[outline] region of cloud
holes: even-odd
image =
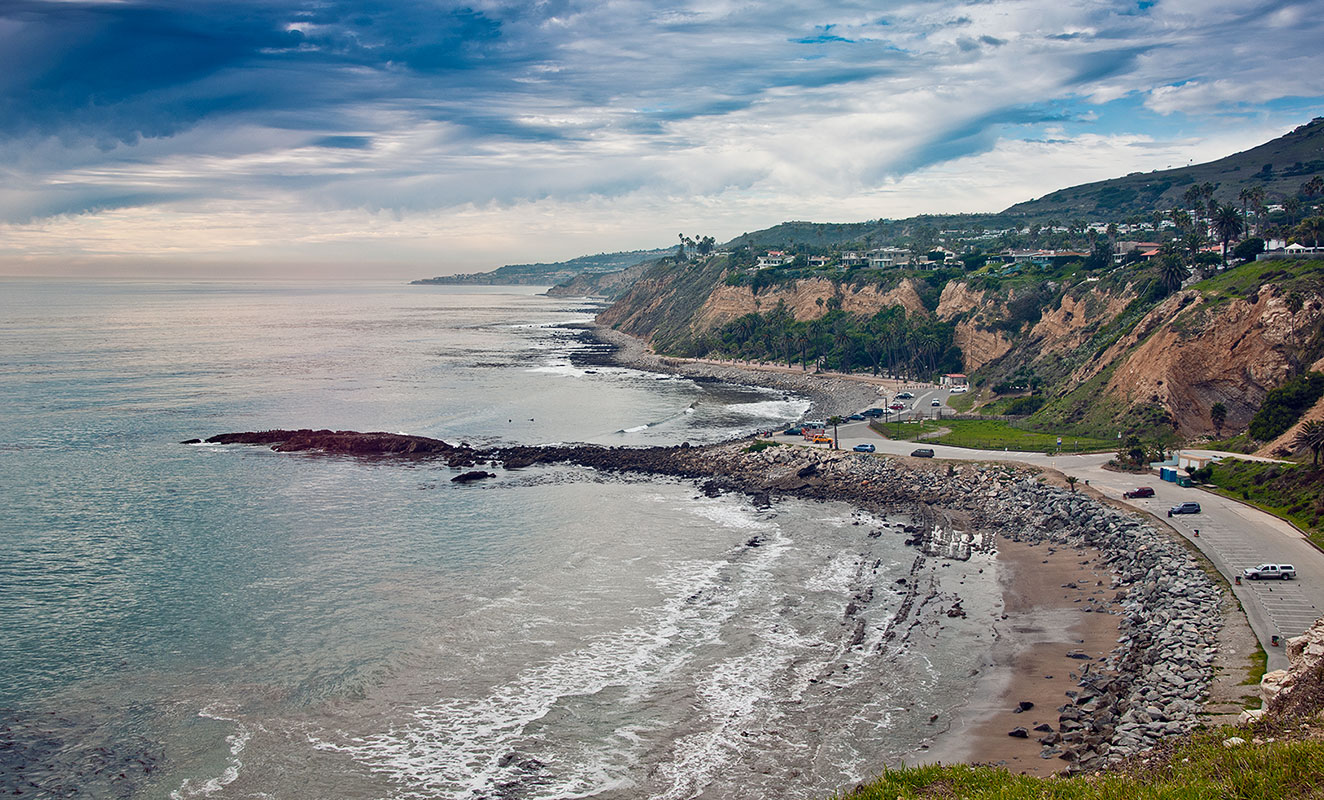
[[[1324,0],[1167,0],[1155,4],[1085,0],[891,1],[881,8],[846,0],[807,5],[779,0],[652,3],[641,0],[342,0],[54,2],[12,0],[0,8],[0,221],[0,253],[18,257],[55,227],[66,244],[100,254],[142,254],[171,237],[151,227],[153,217],[196,226],[198,248],[233,255],[222,240],[288,242],[271,223],[330,232],[324,241],[298,240],[322,254],[354,238],[354,224],[381,254],[397,229],[401,258],[438,241],[411,233],[415,219],[439,229],[509,218],[506,247],[529,219],[548,214],[608,237],[635,226],[602,223],[612,212],[650,214],[669,235],[698,207],[701,220],[726,221],[738,232],[837,208],[876,217],[868,202],[929,208],[928,197],[898,202],[898,190],[933,192],[966,211],[963,197],[990,204],[994,188],[971,170],[1022,157],[1021,169],[1047,175],[1033,163],[1055,141],[1054,159],[1099,153],[1090,135],[1151,142],[1110,151],[1107,167],[1120,174],[1148,162],[1142,151],[1220,141],[1223,120],[1256,114],[1256,133],[1305,121],[1275,105],[1285,98],[1324,98],[1324,58],[1319,50]],[[944,179],[980,189],[941,191],[916,178],[958,163],[967,168]],[[997,208],[1021,200],[1024,181],[1006,181]]]

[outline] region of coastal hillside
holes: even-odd
[[[442,276],[412,281],[414,285],[429,284],[456,285],[540,285],[555,284],[572,279],[582,274],[592,275],[617,272],[659,258],[669,251],[665,249],[652,249],[587,255],[560,262],[506,265],[488,272]]]
[[[948,371],[968,374],[973,391],[955,402],[960,410],[1016,419],[1017,426],[1102,438],[1139,437],[1153,444],[1244,432],[1270,392],[1299,374],[1324,368],[1324,232],[1324,119],[1317,119],[1259,147],[1204,165],[1074,187],[996,215],[959,215],[837,224],[790,222],[735,238],[711,255],[671,254],[612,284],[617,300],[599,318],[602,324],[645,340],[660,354],[761,360],[817,369],[899,375],[931,380]],[[1269,260],[1255,260],[1271,241],[1292,246]],[[1128,194],[1131,183],[1153,180],[1163,188]],[[1035,221],[1040,214],[1064,216],[1080,212],[1084,219]],[[1102,198],[1130,196],[1124,204]]]
[[[1324,264],[1318,261],[1251,262],[1170,292],[1163,288],[1157,266],[1141,263],[1100,275],[1085,270],[1027,271],[1013,280],[991,278],[987,272],[956,276],[941,272],[906,275],[881,284],[855,283],[821,277],[795,279],[756,290],[729,275],[728,259],[654,267],[598,319],[600,323],[649,341],[658,352],[684,356],[706,355],[769,360],[836,370],[898,372],[929,378],[939,366],[971,374],[973,405],[1004,414],[1013,400],[1031,424],[1111,438],[1118,433],[1190,437],[1244,430],[1270,391],[1301,371],[1324,368]],[[909,355],[937,347],[957,358],[913,359]],[[930,284],[938,276],[945,278],[938,293]]]
[[[643,274],[652,262],[647,262],[621,270],[602,272],[584,272],[552,287],[546,292],[549,297],[591,297],[614,300],[624,294]]]
[[[1261,186],[1270,202],[1280,202],[1295,195],[1301,183],[1324,171],[1324,118],[1317,118],[1281,137],[1251,149],[1208,163],[1145,173],[1134,173],[1123,177],[1071,187],[1008,208],[1003,214],[1024,219],[1080,216],[1095,218],[1100,216],[1117,217],[1183,206],[1185,193],[1193,186],[1212,185],[1212,199],[1221,204],[1239,204],[1243,190]]]

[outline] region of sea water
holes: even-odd
[[[9,280],[0,284],[0,555],[0,788],[56,796],[183,798],[557,798],[826,796],[923,745],[960,703],[985,646],[979,626],[952,621],[952,645],[899,644],[885,633],[904,602],[896,584],[916,558],[899,533],[908,520],[875,518],[843,505],[788,500],[760,509],[741,496],[705,497],[689,482],[606,476],[578,467],[546,467],[508,472],[480,485],[453,485],[455,471],[439,464],[275,453],[266,448],[179,444],[183,440],[231,431],[302,427],[395,431],[479,444],[583,441],[609,445],[704,443],[787,423],[807,409],[806,400],[761,389],[692,381],[591,363],[578,329],[597,307],[524,288],[270,283]]]

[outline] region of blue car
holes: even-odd
[[[856,452],[863,452],[872,453],[876,451],[875,445],[868,443],[855,445],[853,449]]]

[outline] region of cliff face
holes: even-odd
[[[828,299],[837,298],[844,312],[868,317],[887,307],[903,306],[909,314],[928,314],[912,280],[907,279],[889,291],[882,291],[876,286],[855,287],[836,283],[822,278],[815,278],[766,289],[756,295],[750,287],[721,284],[714,288],[695,320],[696,330],[715,328],[746,314],[769,311],[783,302],[797,320],[815,319],[826,313]]]
[[[1049,357],[1081,347],[1102,327],[1112,322],[1136,296],[1129,286],[1121,292],[1110,289],[1096,289],[1088,286],[1077,294],[1066,293],[1039,311],[1040,315],[1036,322],[1026,322],[1017,329],[1016,325],[996,325],[1012,315],[1011,308],[1018,299],[1016,291],[994,292],[977,289],[962,281],[952,281],[944,288],[936,313],[937,318],[946,321],[956,320],[955,338],[964,355],[967,371],[973,372],[1006,356],[1014,350],[1020,351],[1018,361],[1030,366]]]
[[[1148,314],[1139,326],[1104,355],[1123,359],[1107,383],[1107,394],[1133,402],[1154,402],[1169,410],[1184,435],[1214,433],[1208,410],[1221,401],[1228,410],[1226,427],[1234,429],[1246,426],[1268,392],[1304,367],[1298,360],[1310,334],[1324,319],[1324,299],[1317,296],[1297,306],[1270,284],[1250,298],[1211,303],[1198,292],[1187,290],[1172,296]]]
[[[1002,331],[993,329],[984,324],[986,320],[1002,317],[1005,312],[1005,304],[996,296],[981,290],[974,289],[967,283],[954,281],[947,284],[942,291],[936,313],[937,318],[944,321],[960,318],[955,325],[954,338],[963,355],[966,372],[974,372],[986,364],[1001,358],[1012,349],[1013,343]]]
[[[964,279],[948,282],[931,317],[950,324],[965,367],[986,388],[1015,377],[1034,379],[1050,402],[1043,415],[1045,423],[1111,428],[1142,404],[1149,414],[1171,421],[1183,437],[1214,432],[1209,409],[1218,402],[1228,409],[1224,430],[1243,429],[1270,390],[1319,359],[1324,350],[1324,287],[1313,276],[1319,265],[1299,264],[1289,269],[1242,273],[1262,276],[1234,290],[1226,280],[1181,290],[1148,306],[1154,275],[1135,271],[1096,278],[1077,274],[1059,282],[1018,283],[990,289]],[[727,260],[718,257],[699,264],[665,263],[648,269],[617,303],[598,317],[601,323],[650,341],[661,351],[751,313],[767,313],[783,303],[797,320],[815,320],[836,305],[849,314],[869,316],[888,306],[901,306],[912,316],[929,316],[920,293],[928,288],[908,278],[886,291],[876,286],[857,287],[820,278],[805,279],[753,292],[750,287],[726,285]]]

